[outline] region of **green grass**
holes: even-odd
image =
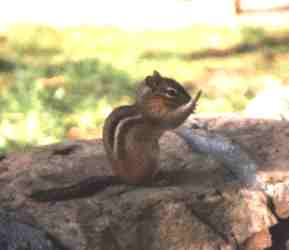
[[[0,152],[24,148],[34,145],[42,145],[62,140],[68,137],[79,137],[90,138],[100,135],[101,127],[104,119],[114,106],[132,102],[136,84],[155,69],[167,76],[172,77],[183,83],[193,94],[198,88],[205,92],[198,109],[199,112],[227,112],[242,111],[247,104],[264,86],[263,78],[267,77],[279,80],[288,78],[289,61],[287,60],[289,53],[288,30],[267,30],[256,28],[216,28],[200,26],[172,31],[154,32],[131,32],[110,28],[92,28],[84,27],[59,30],[44,26],[23,25],[11,27],[0,42]]]

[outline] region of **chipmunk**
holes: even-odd
[[[32,193],[30,197],[34,200],[42,202],[49,201],[66,200],[90,196],[110,185],[121,184],[144,185],[151,183],[158,172],[159,168],[159,157],[160,153],[158,141],[162,134],[168,130],[174,129],[181,125],[194,110],[201,95],[201,91],[199,91],[193,100],[186,90],[176,81],[170,78],[161,76],[159,72],[155,71],[151,76],[147,76],[137,89],[135,103],[131,105],[118,107],[112,111],[110,115],[106,118],[103,129],[103,141],[105,150],[115,176],[94,176],[76,184],[68,187],[36,191]]]

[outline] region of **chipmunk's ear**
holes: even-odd
[[[150,88],[155,89],[156,87],[160,82],[162,77],[161,76],[159,72],[155,70],[154,69],[153,74],[152,76],[147,76],[145,80],[145,82]]]

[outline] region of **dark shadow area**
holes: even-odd
[[[258,51],[266,49],[266,48],[271,49],[279,49],[283,47],[284,49],[289,50],[289,36],[286,36],[282,37],[266,37],[258,42],[255,43],[250,41],[241,43],[241,44],[225,49],[208,49],[203,51],[195,52],[185,56],[186,59],[194,60],[210,58],[220,58],[249,53]]]
[[[163,51],[157,50],[159,51],[153,50],[146,50],[140,57],[140,59],[153,59],[164,60],[169,59],[174,57],[178,58],[182,58],[182,56],[176,53],[168,51]]]
[[[289,219],[279,219],[277,224],[273,226],[270,228],[270,232],[272,236],[272,247],[267,250],[287,250],[286,242],[289,240]]]
[[[2,153],[0,153],[0,161],[1,161],[5,159],[6,159],[6,155]]]
[[[224,49],[209,49],[188,54],[184,57],[187,59],[194,60],[210,58],[220,58],[249,53],[260,51],[269,50],[276,50],[276,52],[289,51],[289,38],[288,34],[275,35],[275,36],[267,34],[264,29],[260,28],[244,28],[242,31],[242,41],[240,44]]]
[[[35,46],[30,46],[32,47],[22,48],[17,48],[18,52],[21,53],[29,54],[31,56],[52,56],[58,54],[62,52],[62,50],[58,48],[43,48]]]
[[[16,67],[16,64],[6,59],[2,58],[0,58],[0,73],[5,72],[9,72],[13,71]]]
[[[289,51],[289,34],[281,34],[275,35],[267,34],[264,29],[260,28],[244,28],[242,31],[242,41],[238,44],[234,46],[222,49],[216,48],[211,48],[203,50],[188,53],[180,54],[174,52],[157,50],[148,50],[141,55],[140,59],[151,59],[166,60],[170,58],[179,58],[187,60],[198,60],[212,58],[223,58],[232,56],[261,51],[271,55],[280,52]]]
[[[7,207],[1,207],[0,210],[0,236],[0,249],[3,250],[13,249],[18,250],[31,250],[35,249],[52,250],[69,250],[59,239],[48,232],[44,229],[32,218],[27,214],[26,214],[21,211],[16,211],[15,209]]]

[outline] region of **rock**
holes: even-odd
[[[249,103],[244,112],[246,116],[264,118],[281,120],[284,119],[289,120],[289,87],[279,86],[280,87],[270,88],[265,90],[261,92]]]
[[[121,185],[110,187],[92,197],[62,202],[37,203],[27,198],[32,190],[43,189],[68,185],[94,175],[108,175],[112,174],[105,156],[101,140],[73,141],[36,148],[28,152],[17,152],[8,154],[0,160],[0,208],[8,207],[20,214],[28,214],[31,218],[31,225],[37,225],[55,237],[68,249],[82,250],[87,249],[103,250],[110,249],[135,249],[158,250],[190,249],[199,250],[221,249],[228,250],[246,246],[246,250],[270,246],[271,237],[267,230],[277,222],[268,204],[269,194],[273,201],[278,196],[276,186],[287,182],[288,176],[289,157],[288,152],[289,127],[287,122],[257,119],[246,119],[238,117],[218,117],[204,118],[195,116],[188,123],[199,124],[214,132],[228,137],[248,151],[257,164],[258,176],[269,186],[268,193],[252,190],[244,190],[238,181],[226,181],[227,172],[219,161],[209,156],[193,153],[185,141],[172,132],[166,133],[161,140],[161,164],[165,179],[150,187],[136,187]],[[288,205],[283,205],[282,213],[287,214]],[[204,133],[204,129],[196,129],[194,133]],[[275,201],[276,211],[280,208]],[[256,248],[247,248],[252,245]]]
[[[285,181],[284,182],[282,181],[283,182],[275,185],[272,185],[271,190],[273,203],[275,207],[275,212],[278,216],[279,218],[284,219],[289,218],[289,205],[288,207],[289,201],[288,193],[289,189],[289,183]]]
[[[263,231],[255,233],[250,237],[245,242],[241,248],[243,250],[262,250],[267,248],[271,246],[272,244],[270,233],[268,230],[263,230]]]
[[[0,213],[0,249],[3,250],[39,250],[39,249],[46,250],[66,250],[66,248],[55,238],[50,235],[40,228],[38,228],[25,220],[26,215],[22,214],[21,216],[16,212],[12,212],[6,209],[1,208]]]

